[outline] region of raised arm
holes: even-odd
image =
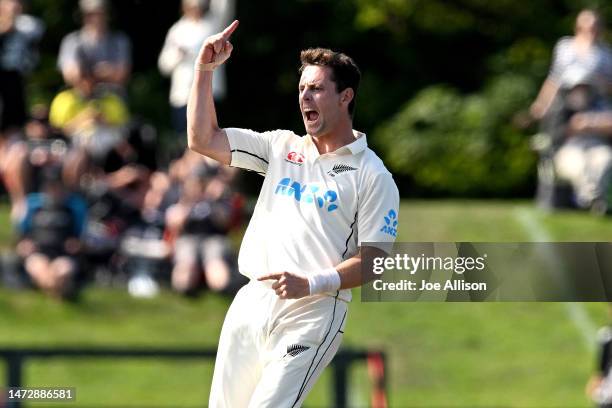
[[[214,159],[226,165],[230,164],[231,158],[230,146],[225,131],[218,126],[212,91],[212,78],[214,69],[225,62],[229,57],[233,48],[229,38],[238,26],[238,21],[236,20],[224,30],[206,39],[203,44],[196,61],[195,72],[187,108],[187,122],[188,144],[189,148],[201,154]]]

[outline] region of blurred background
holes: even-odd
[[[299,51],[312,46],[328,47],[352,55],[362,71],[354,122],[393,174],[402,197],[398,241],[610,241],[612,222],[609,216],[612,119],[612,65],[611,38],[612,2],[565,0],[520,1],[442,0],[272,0],[264,3],[235,0],[180,0],[157,2],[138,0],[0,0],[0,170],[3,182],[0,206],[0,349],[20,347],[162,347],[181,350],[215,347],[225,312],[233,294],[245,281],[236,271],[235,257],[261,183],[261,177],[220,167],[185,150],[185,107],[195,55],[204,38],[239,18],[232,58],[214,80],[219,125],[264,130],[282,128],[304,133],[297,100]],[[389,407],[593,407],[585,387],[592,391],[607,374],[610,364],[597,362],[608,337],[597,336],[597,328],[608,323],[607,304],[533,303],[474,304],[452,303],[360,303],[357,289],[350,310],[344,348],[384,350]],[[212,360],[59,359],[28,359],[22,368],[24,386],[77,386],[78,402],[66,406],[203,406],[208,399]],[[379,377],[374,366],[358,361],[349,369],[349,406],[372,406]],[[327,372],[306,402],[307,407],[333,407],[332,377]],[[557,163],[559,152],[569,152],[569,171],[564,173]],[[6,363],[0,359],[0,384],[7,384]],[[584,21],[577,25],[577,15],[586,8],[594,10]]]

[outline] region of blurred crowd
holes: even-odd
[[[26,109],[26,92],[29,75],[38,66],[37,46],[46,33],[43,21],[24,12],[22,0],[0,0],[0,175],[11,206],[10,219],[15,235],[15,250],[2,256],[1,280],[7,287],[35,287],[58,298],[70,298],[86,283],[125,285],[134,296],[154,296],[164,285],[184,294],[196,294],[203,288],[231,294],[244,282],[236,269],[231,233],[241,228],[245,200],[234,186],[235,170],[219,165],[185,149],[186,109],[196,56],[205,38],[221,30],[234,16],[234,0],[181,0],[181,18],[171,26],[159,51],[158,67],[161,74],[170,77],[169,104],[177,154],[161,163],[157,154],[159,143],[157,130],[130,113],[127,86],[132,69],[130,37],[110,27],[108,0],[80,0],[78,4],[81,28],[64,36],[57,57],[57,67],[65,84],[49,102]],[[598,12],[584,9],[576,18],[574,35],[561,38],[554,49],[550,72],[530,110],[531,117],[539,121],[542,127],[533,144],[540,156],[538,168],[538,202],[547,207],[579,207],[600,214],[610,213],[612,204],[612,51],[603,39],[604,24]],[[221,66],[214,76],[213,91],[215,101],[222,101],[226,93],[226,75]]]
[[[236,268],[231,232],[241,228],[245,200],[234,188],[234,171],[184,149],[164,164],[157,160],[158,137],[155,127],[133,118],[129,109],[126,85],[131,73],[131,41],[125,34],[111,29],[108,22],[109,4],[104,0],[79,0],[82,28],[63,37],[56,64],[66,84],[49,103],[26,108],[27,75],[37,66],[37,46],[46,31],[41,20],[24,12],[21,0],[0,0],[0,171],[5,190],[10,200],[10,218],[15,234],[15,250],[3,254],[0,275],[5,286],[16,288],[34,287],[54,297],[72,299],[85,284],[124,285],[133,296],[150,297],[156,295],[163,286],[192,296],[204,288],[223,293],[232,293],[244,283]],[[184,147],[187,99],[197,52],[206,37],[220,30],[233,13],[233,4],[227,0],[182,0],[182,17],[170,28],[159,57],[160,72],[171,77],[170,103],[177,145]],[[222,73],[215,77],[215,99],[225,96],[225,79]]]

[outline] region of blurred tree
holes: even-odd
[[[399,113],[374,134],[385,155],[386,163],[394,174],[409,176],[418,188],[431,192],[458,195],[511,196],[521,192],[532,176],[535,155],[530,151],[525,136],[511,126],[513,115],[530,100],[535,88],[534,82],[524,77],[511,74],[496,77],[481,93],[462,96],[455,89],[438,85],[426,88],[401,109]]]

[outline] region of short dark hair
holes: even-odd
[[[299,72],[302,73],[306,66],[313,65],[328,67],[332,70],[332,79],[336,84],[336,91],[340,92],[348,88],[353,89],[354,94],[353,98],[348,107],[348,111],[351,116],[353,115],[356,97],[361,75],[360,71],[353,59],[346,54],[323,48],[311,48],[301,51],[300,57],[301,65]]]

